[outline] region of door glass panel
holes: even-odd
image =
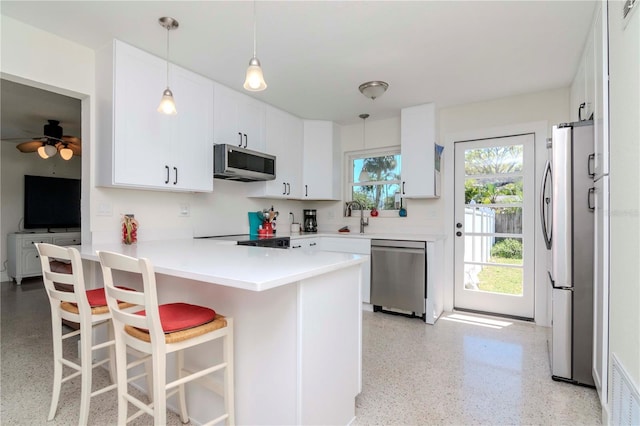
[[[523,292],[523,269],[518,267],[479,265],[465,264],[465,283],[464,281],[465,290],[486,292],[504,294],[518,296],[522,296]]]
[[[483,233],[522,234],[522,207],[475,207],[472,205],[465,208],[465,214],[464,229],[465,233]]]
[[[523,145],[506,145],[502,146],[487,147],[465,150],[465,175],[499,174],[508,173],[521,172],[523,168]]]
[[[505,264],[519,266],[523,266],[522,255],[522,238],[507,238],[488,236],[465,236],[465,262],[482,263]]]
[[[521,203],[523,199],[523,178],[520,176],[499,176],[501,177],[479,178],[465,178],[465,204],[506,204]]]

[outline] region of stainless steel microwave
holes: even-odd
[[[274,180],[276,177],[275,169],[276,165],[276,157],[271,155],[228,144],[216,144],[214,147],[214,177],[216,178],[233,180],[246,182],[259,181]]]

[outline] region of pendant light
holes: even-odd
[[[173,29],[177,29],[179,25],[178,21],[170,17],[161,17],[158,21],[161,26],[167,30],[166,57],[166,62],[167,70],[166,74],[167,87],[163,92],[161,101],[158,107],[157,111],[168,115],[176,115],[177,111],[173,95],[169,87],[169,32]]]
[[[358,183],[359,182],[366,182],[370,181],[370,177],[368,172],[365,167],[364,163],[364,159],[363,161],[363,166],[359,175]],[[359,116],[363,121],[363,148],[367,147],[366,146],[366,119],[371,115],[367,114],[360,114]]]
[[[256,55],[256,4],[254,0],[253,5],[254,36],[253,41],[253,56],[250,61],[247,69],[245,82],[243,86],[245,90],[252,91],[262,91],[266,89],[267,85],[264,78],[260,62]]]

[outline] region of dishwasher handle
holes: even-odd
[[[409,248],[420,249],[425,250],[427,244],[423,241],[407,240],[389,240],[375,239],[371,241],[371,248],[373,249],[379,247]]]
[[[372,246],[371,248],[372,252],[392,252],[423,255],[425,254],[425,248],[412,248],[402,247],[380,246]]]

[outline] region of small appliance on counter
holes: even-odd
[[[304,232],[317,232],[317,211],[314,209],[305,209],[303,212],[304,221],[303,219]]]

